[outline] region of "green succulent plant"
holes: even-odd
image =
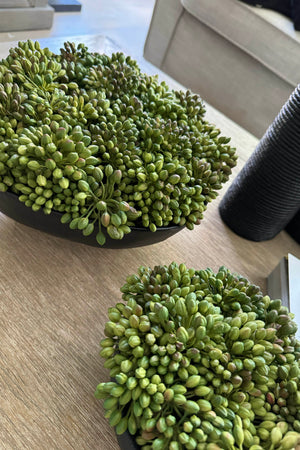
[[[294,337],[297,328],[292,315],[279,299],[272,300],[246,279],[221,266],[216,274],[210,269],[202,270],[188,269],[185,264],[172,263],[168,266],[140,267],[137,274],[128,276],[125,284],[121,289],[123,301],[108,309],[109,320],[105,325],[100,354],[105,360],[104,367],[110,370],[111,381],[99,383],[96,390],[96,397],[104,400],[105,416],[120,435],[127,431],[134,436],[142,450],[180,450],[184,449],[211,450],[227,449],[274,450],[289,450],[295,448],[300,439],[300,342]]]
[[[53,210],[62,213],[62,222],[88,236],[95,231],[100,245],[105,243],[104,228],[112,239],[122,239],[134,225],[146,227],[154,232],[156,228],[171,225],[185,226],[191,229],[202,220],[207,204],[217,196],[217,192],[228,179],[237,157],[228,137],[220,136],[220,130],[204,119],[205,109],[200,97],[190,92],[174,91],[156,77],[143,74],[135,61],[119,52],[110,56],[91,52],[82,44],[77,45],[66,42],[58,55],[40,47],[38,42],[27,41],[10,50],[9,56],[0,62],[0,191],[8,190],[18,195],[21,202],[35,211],[42,210],[49,215]]]

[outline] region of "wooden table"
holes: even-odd
[[[102,403],[94,398],[94,391],[99,382],[108,380],[109,376],[99,355],[99,344],[107,318],[106,309],[122,299],[119,290],[127,275],[134,273],[140,265],[168,264],[173,261],[184,262],[189,266],[199,269],[209,267],[215,270],[222,264],[246,276],[266,292],[266,277],[282,257],[289,252],[300,258],[300,246],[283,231],[271,241],[257,243],[248,241],[236,235],[222,223],[218,211],[218,203],[229,182],[216,201],[209,205],[202,224],[193,231],[185,230],[166,241],[152,246],[133,249],[114,250],[95,248],[53,237],[15,222],[0,213],[0,262],[1,266],[0,307],[0,448],[6,450],[28,449],[32,450],[51,449],[84,449],[117,450],[118,445],[113,431],[104,417]],[[235,176],[257,144],[257,139],[215,110],[207,105],[207,119],[218,125],[224,135],[231,136],[239,156],[238,166],[234,171]],[[167,78],[168,83],[176,88],[178,84]]]

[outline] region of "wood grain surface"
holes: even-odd
[[[53,237],[15,222],[4,215],[0,214],[0,400],[0,448],[5,450],[76,449],[117,450],[118,445],[113,431],[104,417],[102,403],[94,398],[94,392],[98,383],[109,379],[108,371],[103,368],[103,361],[99,355],[99,344],[107,317],[107,309],[122,298],[119,291],[127,275],[134,273],[140,265],[168,264],[173,261],[184,262],[190,267],[216,269],[222,264],[246,276],[266,292],[266,277],[282,257],[289,252],[300,258],[300,246],[284,232],[268,242],[255,243],[239,237],[232,232],[221,221],[218,211],[219,200],[229,184],[221,191],[219,199],[209,205],[202,224],[193,231],[184,230],[163,243],[135,249],[115,250],[96,248]],[[240,158],[234,176],[238,172],[257,144],[257,139],[207,105],[207,119],[218,125],[224,135],[231,136]]]

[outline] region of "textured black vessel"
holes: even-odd
[[[300,242],[300,209],[297,213],[287,225],[285,229],[299,244]]]
[[[132,227],[130,233],[126,235],[120,240],[111,239],[107,233],[105,233],[105,227],[103,230],[107,239],[105,244],[101,247],[96,240],[96,231],[89,236],[83,236],[82,232],[78,230],[71,230],[67,224],[62,224],[60,221],[62,214],[58,212],[52,211],[50,215],[45,215],[42,210],[35,212],[30,208],[21,203],[16,194],[9,192],[0,192],[0,212],[15,220],[20,223],[56,236],[70,240],[101,248],[131,248],[145,246],[157,243],[165,240],[183,229],[185,227],[175,226],[157,228],[156,232],[151,232],[148,228],[140,227]]]
[[[228,190],[221,202],[219,208],[222,219],[237,234],[250,240],[257,241],[267,240],[272,238],[286,227],[299,210],[300,205],[300,86],[299,84],[270,126],[245,165]]]
[[[136,443],[134,436],[130,435],[131,434],[127,431],[121,435],[117,435],[117,439],[121,450],[140,450],[141,447]]]

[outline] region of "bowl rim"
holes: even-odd
[[[97,242],[96,237],[99,227],[95,227],[94,231],[89,236],[84,236],[81,230],[75,229],[71,229],[68,225],[61,222],[62,212],[52,210],[49,215],[44,214],[43,210],[34,211],[19,200],[18,195],[8,190],[4,192],[0,192],[0,212],[19,223],[38,230],[53,236],[84,244],[102,249],[119,249],[143,247],[163,242],[174,235],[183,230],[184,226],[175,225],[163,227],[158,227],[155,232],[151,232],[150,228],[135,226],[130,227],[130,232],[124,235],[122,239],[112,239],[104,226],[102,230],[106,238],[105,244],[101,245]]]
[[[25,206],[29,210],[33,213],[40,213],[40,215],[43,211],[42,210],[34,211],[29,207],[27,207],[24,203],[19,200],[19,197],[17,193],[15,193],[8,189],[6,192],[0,191],[0,195],[2,194],[10,196],[16,199],[18,199],[19,203]],[[186,225],[171,224],[173,225],[169,225],[161,227],[156,227],[156,231],[152,233],[155,233],[158,231],[162,232],[164,231],[176,229],[184,229]],[[132,231],[147,232],[152,232],[149,228],[149,227],[140,226],[132,225],[134,226],[130,226],[130,227]],[[57,218],[62,216],[64,213],[61,212],[53,209],[50,214],[51,215],[57,216]],[[0,213],[1,211],[1,206],[0,208]],[[46,214],[45,217],[47,216]]]

